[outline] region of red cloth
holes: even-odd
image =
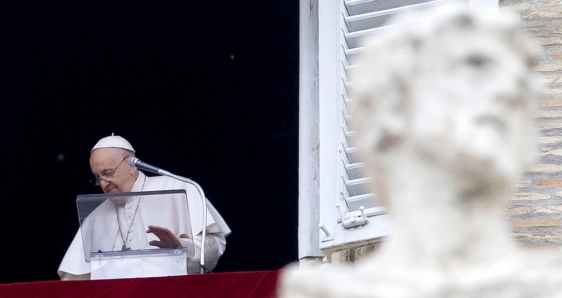
[[[279,271],[257,271],[250,272],[214,273],[210,274],[149,278],[122,279],[85,281],[50,281],[6,284],[0,285],[0,297],[79,297],[83,298],[98,297],[151,297],[188,297],[192,298],[199,297],[212,298],[216,297],[241,298],[271,298],[275,297]]]

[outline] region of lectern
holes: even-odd
[[[91,265],[91,279],[104,279],[146,277],[186,275],[188,262],[194,255],[194,249],[187,197],[185,189],[174,190],[135,192],[107,194],[78,195],[77,200],[77,206],[82,234],[85,260]],[[171,248],[160,248],[148,243],[160,240],[155,234],[146,232],[150,225],[167,229],[178,239],[181,244]]]

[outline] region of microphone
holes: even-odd
[[[135,167],[140,170],[144,170],[153,173],[157,174],[161,174],[162,170],[159,168],[144,162],[135,157],[131,157],[127,160],[127,164],[132,167]]]

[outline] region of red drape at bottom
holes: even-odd
[[[50,281],[6,284],[0,285],[0,297],[79,297],[83,298],[98,297],[176,297],[235,298],[274,298],[280,271],[256,271],[254,272],[237,272],[165,277],[85,281]]]

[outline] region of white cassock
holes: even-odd
[[[195,186],[164,176],[148,177],[139,171],[139,175],[130,192],[182,189],[186,189],[189,212],[185,210],[185,205],[177,204],[177,200],[144,200],[140,197],[130,197],[125,204],[117,205],[109,200],[105,201],[99,206],[85,219],[65,255],[58,269],[58,273],[62,280],[73,279],[89,279],[92,265],[86,261],[84,251],[119,251],[126,242],[126,247],[134,250],[156,248],[147,244],[150,240],[159,240],[155,235],[146,233],[149,224],[168,228],[188,250],[194,249],[194,257],[188,260],[188,273],[199,272],[200,251],[202,238],[201,234],[203,223],[203,209],[201,197]],[[210,270],[215,267],[218,260],[225,250],[226,244],[225,237],[229,235],[231,231],[226,223],[211,203],[207,199],[207,221],[205,249],[205,267]],[[83,242],[82,231],[89,231],[91,242]],[[160,216],[163,214],[170,214],[173,216]],[[187,240],[186,235],[193,238]]]

